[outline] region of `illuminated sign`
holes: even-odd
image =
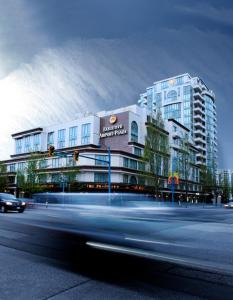
[[[117,121],[117,117],[114,115],[112,115],[109,120],[110,124],[115,124]]]
[[[127,134],[127,130],[125,128],[124,130],[124,125],[120,124],[118,125],[116,125],[107,127],[103,127],[103,131],[104,132],[100,133],[100,138],[102,138],[118,136]]]

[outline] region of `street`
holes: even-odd
[[[205,207],[172,208],[166,207],[140,207],[136,209],[92,206],[82,206],[78,207],[49,205],[26,210],[23,214],[9,213],[0,215],[0,263],[1,267],[0,280],[0,299],[134,299],[232,299],[233,291],[233,242],[232,238],[233,224],[233,210],[227,210],[223,208]]]

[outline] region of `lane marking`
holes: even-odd
[[[87,245],[92,247],[102,249],[111,251],[115,251],[123,253],[128,253],[139,256],[155,258],[164,260],[169,261],[187,263],[187,260],[178,258],[175,258],[168,256],[157,254],[152,253],[147,251],[135,249],[131,249],[126,247],[111,245],[112,244],[107,244],[95,242],[86,242]]]
[[[183,244],[180,244],[168,242],[159,241],[149,240],[140,239],[128,237],[125,237],[125,240],[135,241],[136,242],[147,243],[156,244],[170,246],[186,247],[190,247]]]

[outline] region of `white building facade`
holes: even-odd
[[[136,191],[147,192],[147,182],[142,174],[145,170],[145,162],[143,159],[143,153],[147,131],[146,126],[148,119],[148,113],[146,108],[134,105],[109,111],[103,111],[92,115],[84,116],[76,120],[46,127],[40,127],[13,134],[14,144],[14,152],[10,159],[4,162],[7,166],[7,171],[12,178],[12,183],[15,187],[17,183],[17,172],[24,170],[28,160],[32,158],[32,154],[40,154],[44,156],[38,166],[38,176],[40,184],[48,184],[52,186],[52,190],[59,190],[58,184],[61,180],[61,173],[64,177],[71,169],[77,168],[79,172],[76,176],[76,181],[82,185],[81,190],[90,191],[107,191],[108,187],[108,165],[104,161],[108,161],[108,147],[110,148],[111,156],[111,186],[113,191]],[[190,130],[172,118],[166,121],[164,131],[169,138],[170,150],[172,157],[178,157],[180,147],[179,143],[188,135],[189,148],[191,155],[188,159],[190,167],[188,178],[189,184],[189,192],[194,194],[200,190],[200,186],[199,169],[197,165],[197,157],[199,150],[194,145],[191,137],[189,134]],[[161,173],[161,182],[163,182],[161,189],[164,193],[170,193],[170,188],[167,182],[169,174]],[[181,181],[185,179],[180,170],[180,175],[181,183],[175,188],[180,192],[185,189],[184,182]],[[48,157],[48,149],[52,144],[55,148],[55,157]],[[74,161],[73,156],[76,149],[80,152],[78,161]],[[173,160],[168,157],[168,161],[171,169]]]

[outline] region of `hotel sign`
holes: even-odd
[[[119,136],[127,134],[127,130],[125,129],[123,124],[117,124],[119,125],[114,125],[106,127],[103,127],[102,132],[100,134],[100,138],[105,138],[110,137]],[[109,123],[112,124],[116,123],[117,119],[116,116],[111,116],[109,120]]]

